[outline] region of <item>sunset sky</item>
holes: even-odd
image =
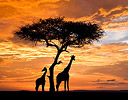
[[[63,61],[63,64],[57,65],[55,68],[55,73],[54,78],[56,78],[56,75],[64,69],[70,60],[70,55],[74,54],[76,56],[76,60],[73,63],[70,72],[70,90],[128,90],[128,0],[0,0],[0,91],[26,90],[35,91],[35,80],[42,75],[41,71],[45,65],[48,69],[52,63],[56,54],[56,48],[47,47],[41,44],[41,43],[36,46],[32,43],[28,41],[23,40],[19,40],[17,36],[16,38],[13,33],[18,30],[18,28],[24,25],[33,23],[37,21],[41,18],[43,19],[51,17],[65,16],[65,20],[76,21],[83,21],[95,23],[101,25],[105,32],[105,36],[98,42],[94,42],[94,44],[85,46],[81,48],[74,48],[68,47],[69,53],[65,53],[67,52],[62,53],[59,59]],[[49,90],[49,81],[46,76],[46,81],[45,90]],[[62,83],[60,89],[63,90],[63,85]],[[49,75],[49,70],[46,74]]]

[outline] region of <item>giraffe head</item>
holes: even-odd
[[[75,56],[73,54],[71,57],[72,60],[75,60]]]
[[[42,71],[43,73],[43,71],[47,71],[47,68],[45,66]]]

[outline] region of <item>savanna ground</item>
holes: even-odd
[[[60,99],[66,98],[73,97],[82,99],[82,96],[83,98],[84,96],[83,100],[84,98],[85,100],[90,99],[103,99],[101,100],[107,99],[116,98],[118,99],[119,97],[123,100],[127,98],[128,94],[128,91],[127,90],[117,91],[92,91],[80,90],[76,90],[78,91],[62,92],[63,91],[59,92],[52,93],[48,92],[43,92],[27,91],[0,91],[0,97],[3,98],[17,98],[17,100],[19,99],[32,98],[32,99],[36,98],[36,100],[40,99],[43,98],[41,99],[48,98],[52,99],[56,98],[59,99],[60,97],[64,97]],[[54,98],[51,98],[52,97]]]

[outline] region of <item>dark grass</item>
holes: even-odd
[[[128,91],[124,90],[126,91],[104,91],[106,90],[102,91],[93,91],[79,90],[75,90],[77,91],[63,92],[57,92],[53,93],[47,92],[43,92],[27,91],[0,91],[0,97],[5,98],[11,98],[11,97],[19,99],[24,98],[37,98],[37,99],[38,100],[38,98],[50,98],[53,97],[58,98],[58,97],[63,99],[64,98],[74,97],[79,98],[83,97],[86,98],[90,98],[90,99],[93,98],[102,99],[102,98],[106,99],[117,98],[117,100],[119,96],[120,97],[123,99],[124,98],[128,98]],[[85,99],[87,100],[89,100],[87,99]]]

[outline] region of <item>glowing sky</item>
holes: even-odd
[[[106,33],[104,37],[98,43],[96,42],[92,45],[88,45],[82,48],[77,49],[68,47],[70,54],[66,53],[61,54],[60,58],[64,63],[55,67],[55,76],[65,68],[68,63],[70,59],[70,55],[74,54],[76,56],[76,60],[74,61],[70,71],[70,89],[73,90],[79,89],[90,90],[97,90],[101,89],[106,90],[117,90],[128,89],[128,0],[0,0],[0,90],[34,90],[35,86],[35,80],[42,75],[41,70],[45,65],[48,69],[54,58],[56,54],[56,48],[45,47],[42,43],[35,46],[31,43],[27,41],[21,40],[14,36],[13,34],[19,27],[29,23],[35,22],[42,18],[42,19],[52,17],[65,16],[65,20],[80,21],[84,21],[96,23],[102,26]],[[46,85],[45,90],[49,90],[49,81],[46,77]],[[63,83],[60,88],[63,90]]]

